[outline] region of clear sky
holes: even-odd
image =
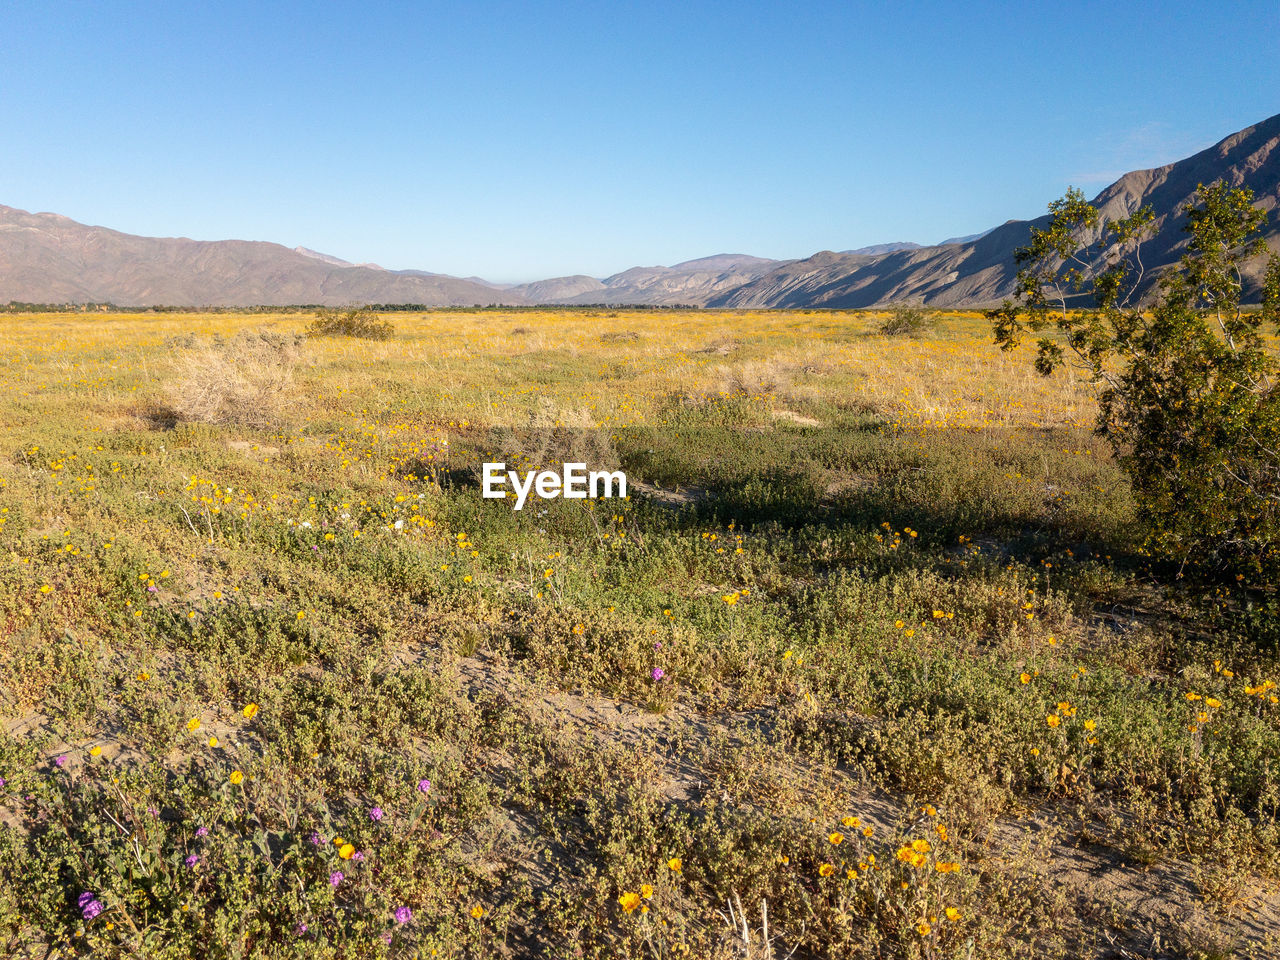
[[[1280,111],[1280,2],[1059,3],[643,2],[272,3],[18,0],[0,5],[0,203],[149,235],[271,240],[383,265],[515,281],[575,273],[597,275],[724,252],[786,258],[895,240],[931,242],[1039,213],[1071,183],[1094,192],[1126,170],[1172,161]]]

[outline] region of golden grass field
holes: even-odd
[[[0,316],[0,934],[0,953],[17,957],[886,957],[923,958],[1279,956],[1280,751],[1277,654],[1216,629],[1179,602],[1140,547],[1126,480],[1093,430],[1093,387],[1068,375],[1038,378],[1028,349],[1002,354],[979,313],[942,313],[921,336],[883,336],[875,312],[483,310],[393,314],[390,340],[303,336],[307,314],[45,314]],[[487,457],[525,468],[576,459],[627,470],[628,500],[533,501],[522,511],[480,496],[474,466]]]

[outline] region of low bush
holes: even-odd
[[[176,419],[195,422],[265,427],[278,423],[294,392],[293,375],[302,353],[300,336],[262,330],[243,332],[229,339],[216,339],[206,347],[181,354],[175,361],[171,378],[166,386],[167,398]]]
[[[892,305],[888,315],[879,326],[879,333],[892,336],[905,336],[921,333],[933,325],[933,317],[924,310],[920,301],[906,300]]]
[[[307,330],[308,336],[341,336],[375,340],[388,340],[394,335],[394,327],[392,323],[383,319],[374,311],[366,309],[344,310],[319,310]]]

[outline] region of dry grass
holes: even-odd
[[[717,392],[733,395],[737,394],[752,397],[775,395],[784,390],[790,385],[794,371],[790,364],[773,358],[761,360],[751,360],[730,366],[717,366],[712,377]]]
[[[280,422],[294,395],[294,372],[302,357],[301,338],[264,330],[240,332],[229,340],[217,340],[191,351],[180,353],[174,360],[171,376],[165,386],[168,399],[178,419],[211,424],[230,424],[254,427],[268,427]]]

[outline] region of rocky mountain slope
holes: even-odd
[[[672,266],[636,267],[603,279],[598,288],[586,289],[574,295],[551,297],[548,302],[566,304],[592,304],[703,305],[713,298],[727,293],[775,269],[785,262],[739,254],[721,254],[676,264]]]
[[[806,259],[786,264],[752,281],[707,301],[708,306],[749,307],[862,307],[913,299],[938,307],[982,306],[996,303],[1013,293],[1015,276],[1014,251],[1029,240],[1031,226],[1044,227],[1047,216],[1031,221],[1011,221],[967,242],[896,251],[877,256],[823,252]],[[1154,236],[1143,244],[1142,253],[1147,267],[1143,291],[1151,291],[1162,269],[1176,262],[1186,249],[1185,216],[1180,212],[1200,184],[1223,179],[1230,185],[1251,187],[1257,205],[1271,213],[1268,241],[1273,249],[1280,249],[1280,222],[1274,212],[1280,200],[1280,114],[1228,137],[1189,158],[1154,169],[1130,172],[1093,199],[1105,218],[1117,219],[1148,203],[1156,213]]]

